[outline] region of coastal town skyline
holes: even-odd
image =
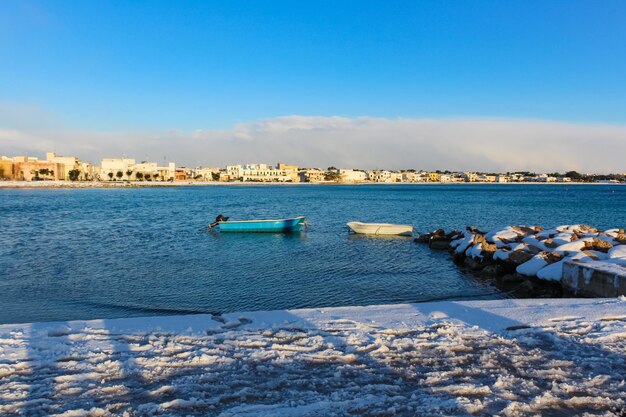
[[[367,183],[521,183],[529,182],[548,183],[594,182],[611,183],[626,182],[626,172],[605,174],[589,173],[582,173],[572,170],[562,173],[555,171],[537,173],[528,171],[507,171],[503,172],[483,171],[474,171],[428,170],[412,168],[393,170],[378,168],[369,170],[356,167],[306,167],[280,162],[275,164],[257,163],[230,164],[224,167],[180,166],[171,161],[158,162],[145,160],[139,162],[133,158],[104,158],[97,164],[82,160],[75,156],[62,156],[52,152],[46,152],[44,160],[34,156],[10,156],[0,155],[0,181],[55,181],[110,182],[114,181],[165,182],[183,181],[231,183],[236,182],[289,183],[342,183],[346,184]]]

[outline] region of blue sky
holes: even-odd
[[[501,1],[234,1],[66,1],[0,0],[0,154],[41,156],[49,150],[95,162],[104,157],[131,156],[141,160],[171,160],[184,165],[222,166],[234,163],[287,161],[301,166],[420,169],[501,170],[623,172],[626,141],[626,1]]]
[[[54,113],[60,120],[82,129],[223,129],[236,123],[286,115],[368,116],[391,118],[430,118],[471,117],[524,118],[582,122],[626,123],[626,2],[620,1],[314,1],[144,1],[54,1],[2,0],[0,10],[0,101],[38,106]]]

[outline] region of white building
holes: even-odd
[[[101,160],[100,176],[101,180],[117,179],[136,180],[140,178],[163,181],[175,178],[176,170],[175,163],[171,162],[166,166],[159,166],[154,162],[141,162],[138,165],[134,159],[126,158],[106,158]]]
[[[128,158],[105,158],[101,160],[100,173],[100,179],[105,180],[118,178],[117,173],[121,171],[123,179],[125,175],[126,177],[126,172],[130,170],[132,171],[135,164],[135,160]]]
[[[209,168],[199,167],[194,169],[192,173],[192,177],[197,180],[208,182],[215,181],[219,181],[220,169],[215,167]]]
[[[541,174],[536,177],[538,182],[545,182],[547,183],[552,182],[556,182],[558,178],[550,176],[546,174]]]
[[[374,170],[372,171],[367,171],[367,176],[370,181],[379,183],[383,183],[392,182],[392,178],[391,173],[390,171],[382,170]]]
[[[65,157],[56,155],[56,153],[52,152],[46,152],[46,161],[48,162],[60,164],[63,166],[63,172],[59,173],[60,179],[69,179],[69,172],[73,170],[77,170],[82,171],[82,167],[81,162],[78,158],[74,157]]]
[[[342,182],[347,183],[356,183],[363,182],[367,180],[367,174],[363,171],[356,170],[352,169],[340,169],[339,174]]]
[[[427,174],[410,171],[406,171],[401,174],[402,176],[402,182],[410,183],[425,182],[426,182],[428,177]]]
[[[291,176],[284,170],[278,169],[270,165],[264,164],[247,164],[245,165],[232,165],[226,167],[229,178],[233,181],[254,182],[292,182],[293,180]]]

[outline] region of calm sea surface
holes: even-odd
[[[600,228],[626,227],[626,187],[607,185],[420,185],[304,186],[233,186],[130,189],[61,189],[27,190],[0,189],[0,323],[120,317],[199,312],[219,312],[411,302],[439,298],[499,298],[498,291],[457,270],[446,253],[436,253],[407,239],[365,238],[348,234],[346,221],[411,223],[422,233],[441,226],[448,229],[474,225],[484,229],[511,224],[536,224],[551,226],[567,223],[588,223]],[[306,215],[310,223],[308,233],[292,235],[253,235],[208,233],[204,227],[220,213],[235,219],[272,218]]]

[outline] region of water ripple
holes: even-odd
[[[99,318],[141,315],[397,303],[446,298],[494,296],[494,289],[460,272],[444,253],[435,253],[409,239],[368,238],[350,235],[344,223],[355,220],[412,223],[422,232],[438,227],[461,228],[470,224],[485,228],[506,224],[533,224],[588,223],[600,228],[623,227],[626,216],[626,187],[594,186],[387,186],[201,187],[157,189],[0,190],[0,306],[0,323]],[[305,214],[311,225],[308,233],[289,235],[231,235],[207,232],[206,227],[220,212],[234,219],[286,217]]]

